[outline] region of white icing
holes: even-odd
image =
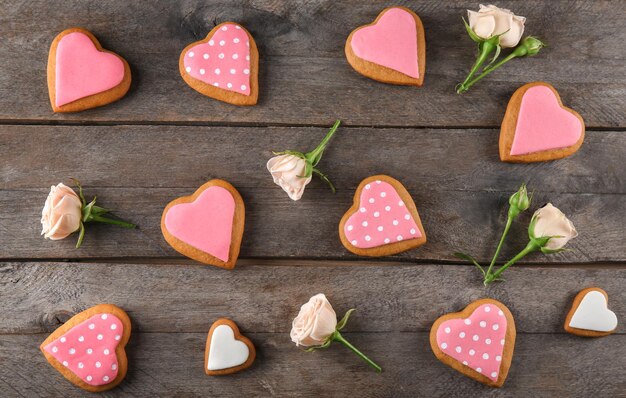
[[[208,362],[207,366],[208,370],[220,370],[235,367],[244,364],[249,356],[249,347],[244,343],[235,339],[234,332],[229,326],[223,324],[214,329],[211,339]]]
[[[589,330],[601,332],[608,332],[614,330],[617,326],[618,321],[615,313],[608,309],[606,297],[600,292],[595,290],[589,292],[584,296],[570,321],[569,326],[573,328]]]

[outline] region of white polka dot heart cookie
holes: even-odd
[[[397,254],[423,245],[426,241],[426,234],[422,225],[415,203],[406,189],[400,182],[388,176],[382,175],[370,176],[362,181],[355,192],[353,206],[345,213],[339,225],[339,233],[342,244],[350,251],[358,255],[376,257]]]
[[[213,376],[231,374],[245,369],[251,366],[255,360],[256,354],[255,348],[252,342],[247,338],[241,334],[236,324],[229,319],[221,318],[214,322],[208,334],[205,353],[205,374]]]
[[[481,299],[470,304],[463,311],[444,315],[437,319],[431,328],[430,337],[431,348],[438,359],[450,367],[475,380],[493,387],[501,387],[506,380],[511,363],[515,344],[516,330],[513,316],[505,305],[495,300],[489,299]]]
[[[129,317],[123,310],[116,306],[108,304],[102,304],[90,308],[74,316],[56,330],[41,344],[40,348],[48,362],[68,380],[78,387],[91,392],[99,392],[111,389],[118,385],[126,376],[128,366],[125,348],[131,333],[131,323]]]
[[[258,97],[258,62],[259,56],[256,44],[253,38],[245,28],[235,22],[224,22],[212,29],[205,39],[188,45],[181,53],[179,61],[179,68],[181,76],[190,87],[206,96],[225,102],[237,105],[256,105]]]

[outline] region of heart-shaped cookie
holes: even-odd
[[[233,269],[238,257],[244,228],[245,218],[245,208],[242,198],[236,189],[226,181],[215,179],[204,184],[192,195],[179,198],[169,203],[163,212],[161,223],[162,232],[166,240],[175,250],[188,257],[204,263],[228,269]]]
[[[341,241],[346,248],[353,253],[364,256],[382,256],[395,254],[421,246],[426,242],[426,235],[414,202],[404,186],[398,181],[388,176],[382,175],[375,175],[367,178],[361,182],[355,193],[353,206],[345,213],[339,225],[339,232]]]
[[[470,304],[461,312],[447,314],[437,319],[431,328],[430,337],[431,347],[436,357],[444,363],[471,378],[492,387],[501,387],[507,377],[511,362],[515,343],[516,331],[513,317],[508,308],[498,301],[490,299],[481,299]]]
[[[257,103],[258,93],[258,62],[259,56],[255,41],[248,31],[240,25],[233,22],[224,22],[212,29],[205,39],[188,45],[182,52],[179,61],[179,68],[181,76],[189,86],[206,96],[236,105],[253,105]]]
[[[581,116],[573,110],[564,106],[557,91],[550,84],[543,82],[533,82],[520,87],[513,95],[510,100],[502,123],[499,144],[500,160],[507,162],[534,162],[560,159],[571,155],[577,151],[583,143],[585,130],[584,122]]]
[[[585,289],[578,293],[566,318],[564,327],[567,332],[577,335],[587,337],[597,337],[606,336],[613,333],[617,327],[618,322],[616,314],[612,311],[608,309],[608,294],[602,289],[593,287]]]
[[[54,112],[75,112],[108,104],[122,98],[128,91],[131,81],[131,70],[125,59],[110,51],[104,50],[93,34],[83,28],[71,28],[60,33],[53,41],[49,54],[47,72],[48,87],[51,104]]]
[[[131,325],[129,317],[123,310],[116,306],[108,304],[101,304],[88,309],[76,315],[56,330],[41,344],[40,349],[50,364],[56,369],[67,379],[78,387],[91,392],[101,392],[115,387],[124,379],[128,366],[125,348],[131,333]]]
[[[232,321],[226,318],[222,318],[214,322],[208,334],[205,355],[205,371],[207,375],[222,375],[234,373],[245,369],[251,366],[255,359],[256,355],[255,347],[249,339],[241,335],[237,325]]]
[[[378,81],[392,84],[421,86],[424,80],[426,60],[426,48],[424,30],[421,20],[413,11],[403,7],[391,7],[383,10],[373,23],[358,28],[351,32],[346,42],[345,51],[348,62],[358,73]]]

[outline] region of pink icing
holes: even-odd
[[[245,30],[238,25],[229,23],[221,26],[213,35],[208,42],[195,45],[184,54],[184,65],[186,72],[196,79],[223,89],[243,94],[250,95],[250,45],[248,36]]]
[[[123,334],[123,324],[115,315],[103,313],[95,315],[75,326],[60,337],[45,346],[44,350],[66,367],[87,384],[94,386],[104,385],[113,381],[118,373],[118,359],[115,351]]]
[[[194,202],[178,204],[170,208],[165,217],[165,226],[172,235],[186,243],[223,261],[228,261],[230,249],[235,209],[235,201],[232,195],[227,189],[217,186],[211,186],[203,191]]]
[[[55,106],[61,106],[85,97],[106,91],[120,84],[124,77],[125,70],[124,63],[114,54],[99,51],[89,37],[81,32],[73,32],[62,37],[56,49],[55,84]]]
[[[483,304],[475,309],[469,318],[447,320],[440,325],[436,332],[437,344],[444,353],[492,380],[497,381],[500,369],[504,347],[507,324],[507,320],[502,310],[493,304]]]
[[[367,26],[358,30],[352,35],[351,44],[352,49],[356,56],[363,59],[398,71],[414,78],[419,78],[417,46],[417,31],[415,19],[408,11],[398,8],[391,8],[380,17],[375,25]]]
[[[546,86],[539,85],[529,88],[523,95],[511,150],[511,155],[520,155],[547,150],[563,148],[573,145],[580,139],[583,128],[580,120],[573,114],[562,108],[554,92]]]
[[[378,180],[368,184],[361,190],[359,210],[349,217],[344,226],[344,234],[353,246],[360,248],[370,248],[409,239],[420,238],[422,235],[414,219],[397,192],[389,183]]]

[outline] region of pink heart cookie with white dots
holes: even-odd
[[[470,304],[463,311],[444,315],[436,320],[431,329],[430,338],[431,347],[436,357],[444,363],[469,377],[480,382],[493,387],[501,387],[507,377],[511,362],[515,343],[516,331],[513,317],[508,308],[498,301],[490,299],[481,299]]]
[[[426,235],[414,202],[407,190],[400,182],[388,176],[382,175],[376,175],[365,179],[360,184],[355,193],[353,206],[346,212],[341,221],[339,227],[340,238],[344,246],[353,253],[364,256],[384,256],[400,253],[423,245],[426,241]]]
[[[108,304],[101,304],[86,310],[74,316],[54,332],[41,344],[40,349],[50,364],[61,373],[64,377],[77,386],[91,392],[99,392],[111,389],[116,386],[124,379],[128,367],[125,348],[131,334],[131,324],[128,316],[121,308]]]
[[[247,30],[239,24],[231,22],[226,22],[220,24],[211,30],[205,39],[188,45],[182,52],[179,61],[180,74],[187,84],[200,93],[215,99],[237,105],[255,105],[258,97],[258,52],[255,41]]]

